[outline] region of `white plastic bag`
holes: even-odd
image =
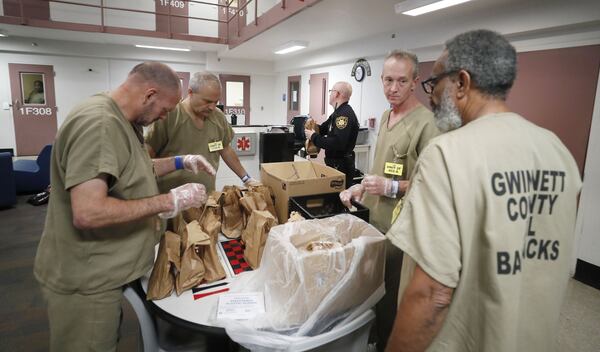
[[[374,306],[384,294],[385,237],[371,225],[352,215],[344,214],[328,218],[287,223],[272,228],[269,234],[259,270],[242,274],[231,286],[230,292],[264,292],[266,313],[248,321],[222,321],[227,333],[233,340],[254,351],[284,351],[307,336],[313,336],[329,331],[338,324],[345,324]]]

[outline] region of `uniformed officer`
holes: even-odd
[[[354,176],[355,164],[355,155],[353,150],[355,146],[359,128],[359,124],[353,109],[348,103],[352,93],[352,86],[347,82],[341,81],[336,83],[330,91],[329,99],[329,103],[335,110],[324,123],[319,126],[319,135],[312,130],[305,129],[306,138],[312,141],[316,146],[325,150],[325,164],[342,172],[346,175],[346,187],[352,186],[352,181]]]

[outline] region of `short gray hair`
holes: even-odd
[[[193,93],[197,93],[200,89],[206,85],[215,84],[221,89],[221,83],[219,77],[214,74],[205,71],[203,72],[197,72],[193,74],[190,80],[189,85],[189,89],[191,89]]]
[[[475,30],[458,35],[445,43],[448,54],[445,64],[446,72],[458,70],[464,70],[468,71],[475,87],[485,95],[504,100],[516,77],[516,51],[506,38],[498,33],[488,30]]]
[[[135,77],[132,79],[138,79],[145,82],[152,82],[167,89],[176,91],[180,89],[180,80],[176,73],[168,66],[159,62],[147,61],[149,62],[144,62],[137,65],[129,72],[129,77]]]
[[[384,59],[384,64],[388,60],[393,58],[397,60],[404,59],[412,63],[413,69],[413,79],[417,78],[419,73],[419,64],[417,56],[413,53],[398,49],[396,49],[389,52]]]

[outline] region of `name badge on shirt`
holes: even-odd
[[[384,172],[385,174],[392,175],[402,176],[403,172],[403,164],[388,162],[385,163]]]
[[[208,143],[208,147],[210,152],[218,151],[223,149],[223,145],[222,141],[218,141],[214,142]]]

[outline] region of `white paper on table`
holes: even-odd
[[[259,314],[264,314],[265,310],[264,297],[262,292],[250,292],[246,293],[230,293],[219,296],[219,299],[217,311],[217,319],[224,319],[245,320],[250,319]]]

